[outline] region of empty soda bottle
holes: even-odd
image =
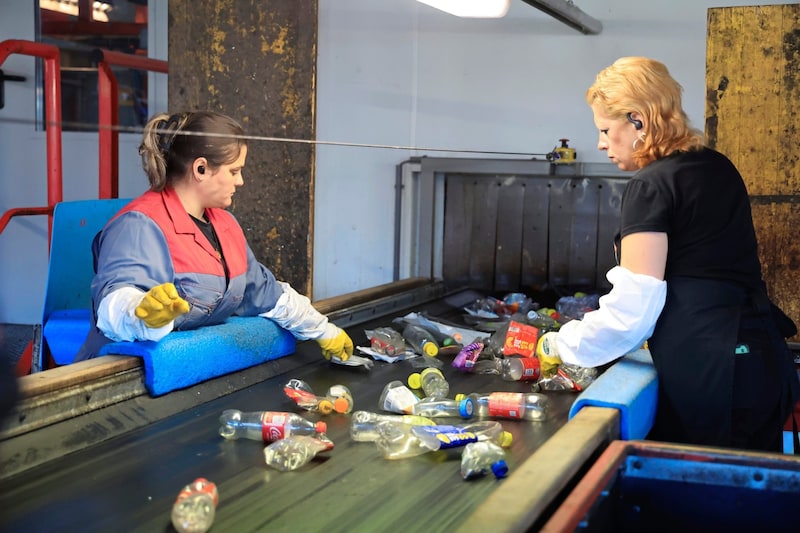
[[[376,424],[376,429],[378,436],[374,443],[386,459],[399,459],[417,456],[434,450],[424,444],[417,436],[412,433],[412,428],[425,426],[417,426],[398,423],[391,421],[381,421]]]
[[[315,423],[294,413],[273,411],[251,412],[242,412],[238,410],[224,410],[220,417],[220,423],[219,434],[226,439],[235,439],[244,438],[266,442],[271,442],[294,435],[300,435],[315,436],[326,433],[327,429],[325,422],[320,421]]]
[[[433,421],[426,417],[412,415],[382,414],[366,411],[357,411],[352,414],[350,434],[353,441],[375,441],[378,437],[377,424],[380,422],[390,422],[398,424],[411,425],[434,425]]]
[[[460,424],[459,427],[468,432],[474,433],[477,437],[478,441],[488,441],[505,448],[509,447],[513,440],[513,435],[509,432],[504,430],[502,426],[499,422],[492,420],[477,420],[464,424]]]
[[[538,380],[541,375],[539,359],[535,357],[515,357],[511,356],[500,360],[500,372],[503,379],[509,381],[529,381]]]
[[[464,480],[472,479],[486,475],[490,470],[498,479],[505,477],[508,472],[508,466],[505,460],[505,452],[501,447],[494,443],[489,441],[480,441],[467,444],[462,452],[461,467],[461,474]]]
[[[418,402],[420,398],[415,395],[412,390],[407,387],[400,380],[396,380],[389,383],[385,386],[379,399],[379,408],[386,411],[402,414],[412,414],[413,405]]]
[[[388,327],[379,327],[372,330],[365,330],[365,334],[370,341],[370,346],[375,352],[392,357],[401,355],[405,353],[407,348],[404,340],[401,334],[392,328]]]
[[[416,390],[421,389],[425,397],[439,399],[448,397],[449,391],[449,384],[440,370],[436,368],[430,367],[424,369],[418,373],[412,373],[408,378],[408,384],[410,388]]]
[[[529,393],[513,392],[494,392],[486,394],[473,393],[468,395],[458,394],[455,398],[472,398],[474,406],[474,416],[479,418],[488,417],[541,421],[548,418],[550,409],[549,399],[543,394],[533,392]]]
[[[327,437],[321,438],[302,435],[295,435],[275,441],[265,447],[264,452],[266,465],[281,471],[289,471],[298,469],[312,460],[318,453],[332,449],[334,444]]]
[[[180,533],[203,533],[209,530],[213,523],[218,502],[218,493],[216,485],[204,478],[198,478],[193,482],[185,486],[178,495],[171,511],[171,519],[174,529]]]
[[[469,418],[473,416],[473,399],[468,397],[460,400],[450,399],[444,399],[424,398],[412,406],[412,414],[431,418],[444,417],[456,417]]]
[[[328,414],[334,411],[341,413],[346,413],[350,411],[352,407],[352,396],[348,389],[342,385],[338,385],[336,391],[336,396],[332,395],[330,388],[326,396],[317,396],[308,384],[302,380],[298,379],[291,379],[284,386],[284,391],[287,397],[291,399],[301,408],[311,411],[317,411],[323,414]]]
[[[422,327],[411,324],[407,324],[403,330],[402,335],[407,344],[412,348],[414,352],[420,355],[427,355],[432,357],[437,355],[439,351],[439,347],[436,341],[430,333]]]
[[[443,331],[433,322],[426,317],[420,314],[415,313],[401,318],[395,319],[395,323],[403,325],[411,324],[422,328],[429,333],[437,344],[439,349],[439,353],[446,355],[457,355],[463,346],[451,335]]]

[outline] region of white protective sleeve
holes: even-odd
[[[558,354],[563,362],[584,367],[595,367],[609,362],[641,346],[652,334],[658,318],[665,304],[666,292],[666,282],[651,276],[634,273],[620,266],[610,269],[606,277],[612,285],[611,291],[599,299],[599,309],[585,314],[583,320],[573,320],[563,325],[559,330],[557,341]]]
[[[103,298],[97,310],[97,327],[105,336],[114,341],[125,341],[144,340],[159,341],[174,329],[174,320],[160,328],[150,328],[139,318],[135,316],[135,309],[142,301],[146,293],[134,287],[127,286],[113,291]]]
[[[309,298],[296,292],[288,283],[279,281],[277,282],[283,288],[283,293],[279,298],[273,309],[260,315],[274,321],[282,327],[292,333],[295,338],[302,340],[325,338],[333,338],[338,334],[339,328],[328,321],[328,318],[313,307]]]

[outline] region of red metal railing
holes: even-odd
[[[116,66],[145,70],[168,74],[168,62],[129,54],[97,49],[92,54],[92,59],[98,64],[98,121],[99,143],[99,193],[98,198],[102,199],[119,197],[119,176],[118,85],[111,67]]]
[[[45,66],[44,86],[46,120],[47,182],[47,195],[48,205],[44,207],[13,208],[7,211],[0,218],[0,234],[4,230],[12,217],[24,215],[48,215],[48,240],[52,230],[53,211],[56,204],[62,201],[63,196],[62,181],[62,130],[60,52],[56,46],[29,41],[12,39],[0,42],[0,67],[8,56],[14,53],[44,58]]]

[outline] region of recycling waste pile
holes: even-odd
[[[444,454],[445,461],[450,459],[464,480],[501,479],[510,474],[506,456],[514,437],[502,424],[543,422],[549,418],[550,400],[547,393],[581,392],[597,377],[597,370],[563,364],[553,376],[542,376],[535,352],[538,339],[547,331],[556,331],[565,323],[597,308],[598,296],[579,293],[559,299],[555,308],[543,308],[522,293],[511,293],[502,298],[483,297],[464,309],[464,325],[449,323],[415,312],[398,317],[386,325],[363,331],[370,345],[356,347],[359,354],[340,364],[361,367],[367,372],[376,364],[406,364],[410,368],[406,379],[387,382],[376,405],[360,405],[347,386],[338,382],[319,395],[303,380],[291,377],[282,389],[295,408],[245,412],[229,408],[219,416],[219,434],[222,439],[262,441],[265,466],[281,472],[300,471],[317,458],[335,454],[335,443],[328,437],[325,416],[349,416],[350,438],[364,446],[375,446],[386,460],[410,460],[424,454]],[[174,528],[179,531],[207,531],[213,522],[218,496],[215,484],[201,478],[181,490],[172,513]],[[477,391],[453,393],[446,376],[449,372],[496,375],[506,381],[530,383],[529,392]]]

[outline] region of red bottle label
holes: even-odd
[[[540,361],[535,357],[524,357],[519,359],[523,367],[523,372],[520,380],[524,381],[533,380],[538,380],[541,374],[540,365]]]
[[[262,416],[262,437],[265,442],[273,442],[277,440],[283,439],[285,435],[286,425],[288,421],[285,413],[265,411]]]
[[[534,357],[539,335],[539,330],[535,327],[514,321],[510,321],[503,349],[504,355],[512,355],[516,354],[528,357]]]
[[[520,406],[522,398],[522,393],[512,392],[496,392],[489,395],[488,404],[488,411],[490,416],[508,418],[518,419],[522,417]]]

